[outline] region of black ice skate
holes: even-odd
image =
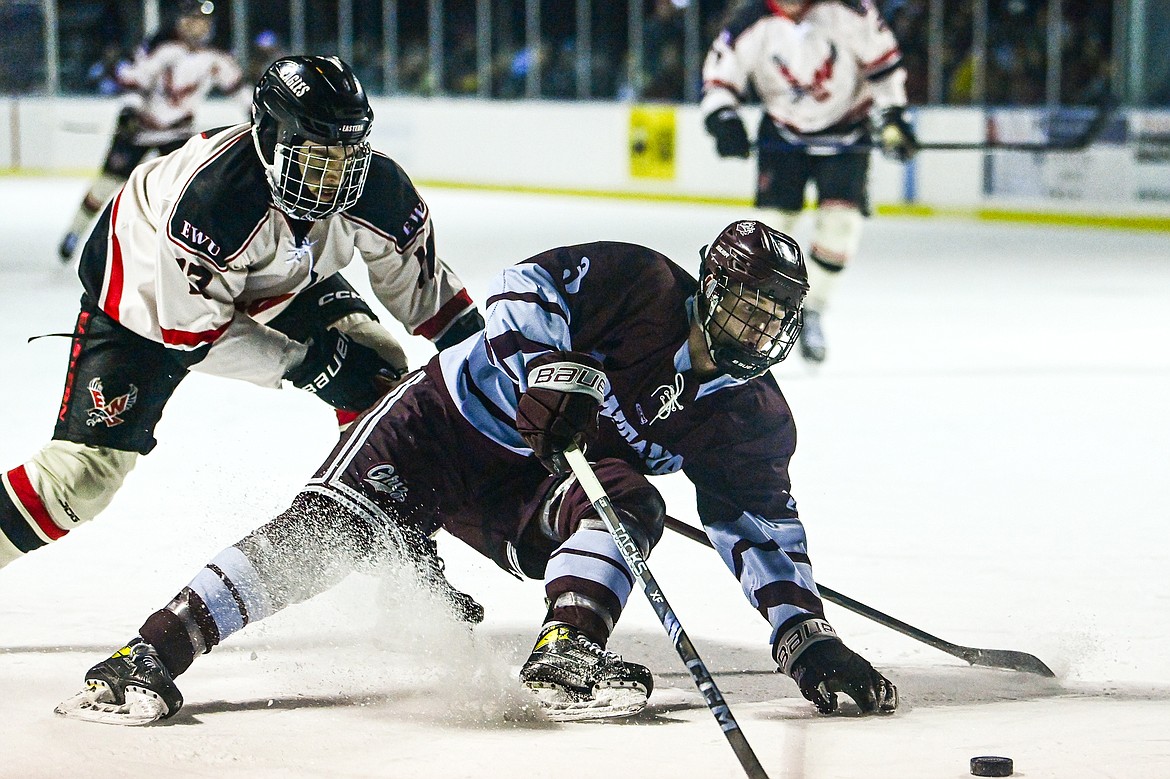
[[[436,540],[428,537],[423,543],[425,547],[416,559],[416,565],[420,583],[438,595],[450,606],[455,617],[461,621],[474,625],[483,622],[485,614],[484,608],[471,596],[457,589],[448,581],[444,572],[446,564],[438,554]]]
[[[85,675],[86,689],[55,707],[55,712],[63,716],[106,724],[143,725],[174,715],[183,705],[182,695],[174,683],[171,674],[163,665],[154,647],[138,636],[110,657],[92,667]]]
[[[800,333],[799,340],[802,357],[808,362],[817,363],[824,362],[826,355],[826,344],[824,334],[821,325],[821,313],[806,308],[803,313],[803,327]]]
[[[549,718],[558,721],[598,719],[630,716],[643,710],[654,685],[650,670],[641,665],[624,662],[619,655],[604,650],[574,627],[561,623],[549,623],[543,629],[529,658],[520,671],[520,679],[536,695]]]

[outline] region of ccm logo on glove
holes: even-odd
[[[604,399],[607,387],[607,379],[603,372],[575,362],[553,362],[538,367],[529,375],[529,387],[554,390],[562,392],[576,392],[590,395],[600,404]]]

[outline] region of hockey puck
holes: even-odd
[[[1007,757],[997,756],[977,756],[970,759],[970,773],[975,776],[988,777],[1007,777],[1012,775],[1014,770],[1013,760]]]

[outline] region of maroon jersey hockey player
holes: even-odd
[[[560,247],[529,258],[500,275],[487,301],[485,332],[440,353],[361,416],[287,511],[216,556],[167,606],[151,615],[130,643],[86,674],[87,689],[58,708],[64,714],[111,722],[142,722],[174,714],[183,702],[172,678],[233,632],[324,589],[381,548],[403,549],[425,561],[430,534],[442,527],[513,574],[543,580],[549,606],[536,643],[519,676],[556,719],[624,716],[642,710],[654,684],[649,669],[604,650],[635,579],[577,480],[561,466],[569,444],[584,444],[600,479],[633,539],[648,555],[664,531],[664,502],[647,477],[681,471],[694,483],[702,525],[751,607],[764,615],[774,659],[822,713],[836,711],[839,691],[848,694],[863,712],[892,712],[898,704],[894,685],[839,640],[824,616],[787,471],[796,440],[791,412],[769,369],[786,356],[798,337],[807,282],[802,254],[795,241],[757,221],[729,225],[702,254],[699,282],[663,255],[639,245],[609,242]],[[483,614],[466,595],[453,594],[453,607],[464,620],[477,621]],[[431,576],[434,587],[450,592],[449,586]]]
[[[290,57],[273,63],[255,89],[252,122],[198,135],[175,152],[140,165],[102,213],[81,254],[79,272],[84,290],[53,440],[27,462],[0,475],[0,567],[59,538],[106,507],[137,460],[155,446],[154,430],[172,393],[191,369],[277,388],[286,379],[331,404],[344,424],[377,400],[408,368],[403,350],[339,272],[359,254],[378,300],[412,333],[432,340],[440,349],[477,331],[483,322],[461,282],[436,256],[429,210],[399,165],[367,144],[373,115],[364,92],[348,66],[333,57]]]

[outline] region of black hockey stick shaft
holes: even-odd
[[[973,665],[1027,672],[1047,677],[1055,677],[1051,669],[1034,655],[1014,650],[983,649],[958,645],[944,640],[818,583],[820,594],[826,600],[921,642],[964,660]],[[712,548],[713,544],[702,530],[672,517],[667,517],[665,521],[666,527],[690,539]]]
[[[1065,140],[1042,142],[1004,142],[993,140],[970,142],[941,142],[921,141],[916,145],[917,151],[1010,151],[1033,152],[1072,152],[1084,150],[1099,136],[1112,116],[1117,103],[1113,96],[1107,94],[1097,103],[1096,112],[1080,133]],[[853,144],[842,144],[826,143],[825,148],[833,149],[834,153],[867,153],[882,147],[879,141],[868,138]],[[758,144],[763,148],[792,148],[784,144]],[[810,143],[814,148],[816,143]]]
[[[638,578],[651,605],[674,644],[675,648],[732,748],[749,779],[768,779],[767,774],[739,727],[729,707],[652,574],[640,549],[623,526],[604,489],[581,450],[574,445],[563,453],[573,473],[605,523],[626,563]]]

